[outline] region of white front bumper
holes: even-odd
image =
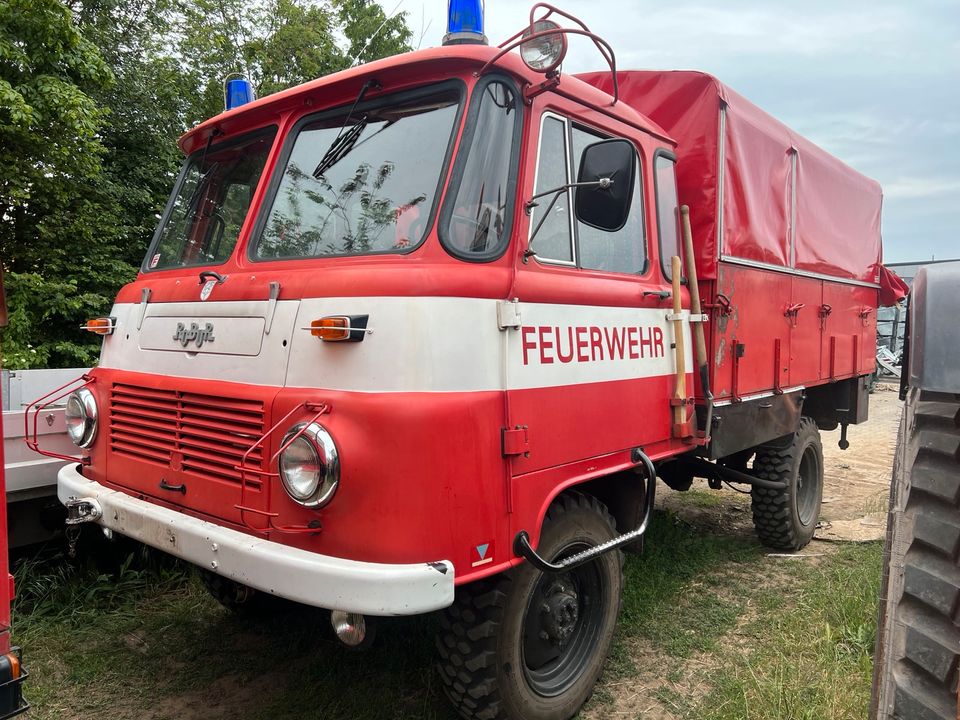
[[[61,503],[74,498],[96,500],[103,512],[98,524],[256,589],[312,606],[380,616],[418,614],[450,606],[454,597],[454,568],[450,561],[408,564],[388,564],[361,562],[323,555],[259,538],[169,509],[105,487],[84,477],[74,463],[60,469],[58,476],[58,495]]]

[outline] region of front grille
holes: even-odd
[[[240,483],[241,475],[235,468],[241,461],[243,454],[264,434],[264,405],[262,401],[231,398],[180,391],[151,389],[115,383],[110,396],[110,448],[116,454],[175,468],[195,475],[216,477]],[[263,469],[262,447],[258,447],[248,456],[248,465]],[[249,481],[258,476],[247,474]]]

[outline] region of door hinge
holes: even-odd
[[[504,457],[519,455],[529,456],[528,426],[522,426],[518,425],[513,429],[501,428],[502,449],[502,453]]]
[[[498,326],[500,330],[505,330],[509,328],[519,329],[521,322],[521,317],[519,305],[519,301],[515,299],[512,301],[499,301],[497,305],[497,314]]]
[[[269,293],[268,306],[266,314],[266,323],[264,329],[264,334],[269,334],[271,330],[281,286],[279,281],[272,281],[269,285]]]
[[[143,288],[141,292],[141,298],[139,310],[139,318],[137,324],[138,331],[142,328],[142,324],[144,320],[147,308],[151,295],[151,288]]]

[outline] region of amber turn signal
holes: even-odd
[[[109,335],[113,333],[115,321],[113,317],[102,317],[89,320],[80,328],[90,332],[101,335]]]
[[[345,316],[329,316],[311,322],[311,334],[325,341],[340,341],[349,340],[351,336],[350,318]]]
[[[21,662],[19,657],[14,653],[9,653],[3,657],[9,662],[10,674],[10,679],[13,680],[18,679],[21,675]]]

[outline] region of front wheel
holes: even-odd
[[[607,659],[620,608],[623,558],[617,550],[563,574],[544,574],[525,563],[502,575],[459,588],[455,602],[443,615],[437,642],[440,675],[446,693],[463,717],[482,720],[566,720],[572,717],[588,699]],[[539,545],[539,553],[552,562],[615,538],[614,521],[605,507],[594,498],[573,492],[563,495],[548,509]]]

